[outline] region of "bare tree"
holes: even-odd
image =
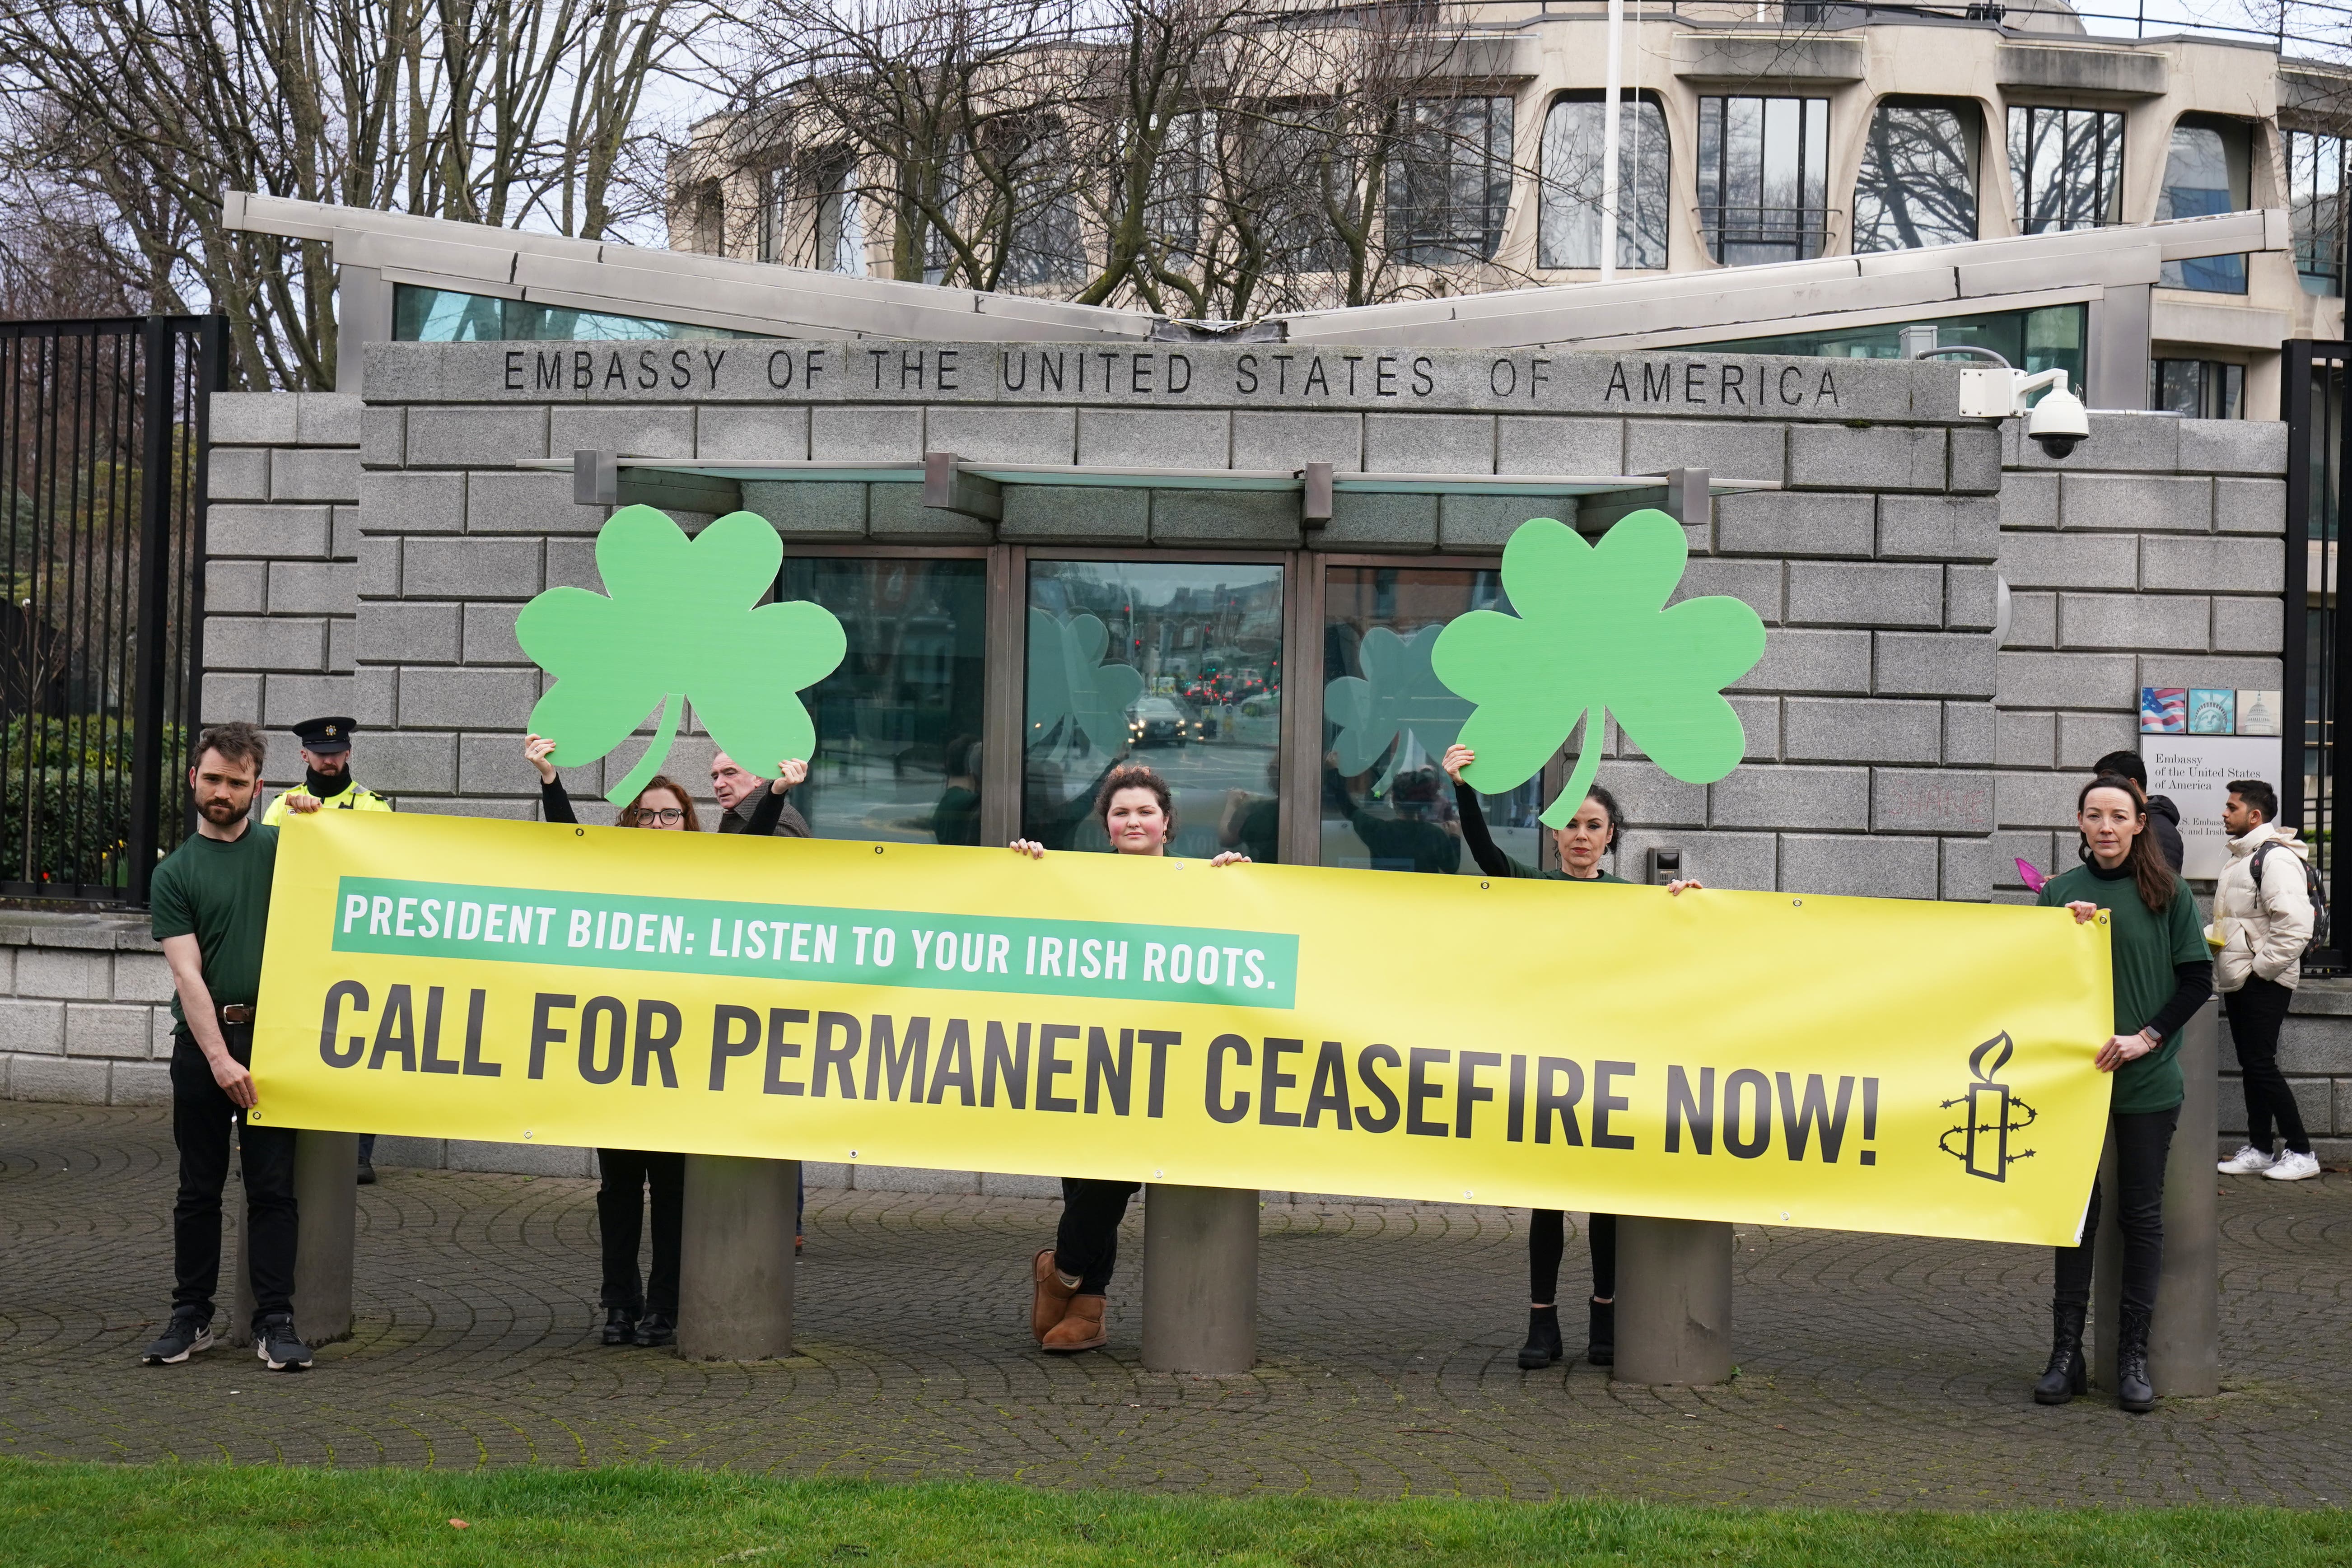
[[[711,14],[674,0],[21,0],[0,13],[0,202],[84,225],[159,310],[205,303],[229,315],[234,378],[246,386],[332,386],[336,357],[330,259],[319,244],[226,233],[219,219],[222,192],[240,190],[506,225],[531,222],[593,238],[656,205],[656,182],[633,162],[630,134],[650,80],[692,63],[689,47]]]

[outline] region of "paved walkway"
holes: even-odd
[[[2037,1249],[1791,1230],[1742,1232],[1736,1315],[1741,1375],[1714,1391],[1626,1391],[1591,1367],[1520,1373],[1525,1257],[1516,1213],[1467,1207],[1270,1206],[1264,1216],[1260,1370],[1223,1380],[1150,1375],[1139,1367],[1133,1232],[1116,1292],[1110,1351],[1065,1361],[1037,1353],[1025,1336],[1026,1258],[1050,1234],[1055,1206],[1038,1200],[814,1192],[794,1359],[754,1367],[710,1366],[596,1344],[592,1184],[576,1181],[397,1170],[361,1194],[358,1332],[303,1377],[273,1376],[226,1348],[183,1368],[142,1370],[135,1355],[168,1304],[172,1149],[161,1110],[0,1104],[0,1453],[35,1457],[458,1467],[643,1461],[879,1479],[988,1477],[1042,1485],[1370,1495],[1601,1493],[1728,1503],[1964,1507],[2204,1500],[2297,1504],[2352,1501],[2352,1180],[2224,1183],[2223,1394],[2130,1419],[2096,1398],[2046,1411],[2026,1396],[2045,1350],[2048,1254]]]

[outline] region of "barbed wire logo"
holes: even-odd
[[[1973,1080],[1961,1097],[1939,1102],[1942,1109],[1967,1106],[1965,1122],[1948,1129],[1937,1141],[1944,1152],[1961,1161],[1969,1174],[2003,1183],[2009,1164],[2035,1155],[2031,1147],[2011,1153],[2011,1137],[2030,1128],[2037,1119],[2037,1111],[1996,1079],[2013,1055],[2013,1044],[2005,1031],[1974,1047],[1969,1060]],[[1963,1147],[1954,1147],[1954,1138],[1963,1139]]]

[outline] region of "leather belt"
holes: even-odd
[[[219,1006],[217,1010],[219,1020],[226,1024],[250,1026],[255,1020],[255,1007],[251,1005],[228,1005]]]

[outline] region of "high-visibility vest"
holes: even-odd
[[[324,805],[321,809],[393,812],[395,808],[390,800],[362,786],[353,784]],[[297,786],[279,795],[266,810],[262,820],[265,826],[279,826],[292,814],[287,803],[296,797],[311,798],[306,787]]]

